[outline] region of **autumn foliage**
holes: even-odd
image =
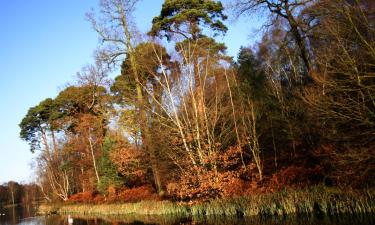
[[[373,188],[375,179],[375,66],[375,5],[369,1],[319,0],[297,1],[291,6],[287,1],[233,1],[241,13],[260,11],[269,13],[270,23],[261,35],[261,39],[251,47],[241,47],[237,59],[227,56],[225,43],[218,43],[215,37],[226,32],[224,6],[218,1],[182,1],[178,5],[166,0],[160,15],[155,17],[148,41],[138,40],[132,29],[131,14],[137,1],[115,0],[101,0],[100,15],[88,14],[89,19],[103,42],[96,54],[96,65],[84,67],[76,82],[62,90],[55,99],[49,98],[30,109],[21,123],[21,138],[29,143],[32,151],[38,153],[36,162],[38,185],[47,201],[94,202],[134,202],[144,200],[170,199],[188,202],[203,202],[215,198],[230,198],[280,190],[286,188],[297,189],[320,184],[345,188]],[[120,72],[112,81],[107,76],[113,65]],[[167,46],[156,40],[165,38],[170,42]]]
[[[155,193],[155,189],[148,185],[144,185],[135,188],[116,190],[111,187],[109,188],[107,197],[103,195],[98,192],[83,192],[75,194],[69,197],[68,203],[126,203],[137,202],[145,200],[160,200],[160,197]]]
[[[146,180],[147,170],[147,155],[142,150],[135,148],[129,147],[131,148],[122,148],[115,151],[110,155],[111,159],[116,166],[118,171],[124,178],[126,182],[129,187],[137,187],[145,183],[147,179]]]

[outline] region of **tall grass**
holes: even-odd
[[[316,186],[311,188],[302,190],[286,190],[276,193],[249,196],[232,199],[215,199],[208,202],[191,206],[190,211],[192,216],[213,216],[220,215],[228,216],[245,217],[261,215],[266,216],[280,216],[296,214],[298,215],[309,214],[335,215],[338,214],[354,214],[375,213],[375,190],[357,191],[346,191],[330,188],[326,188],[322,186]]]
[[[128,214],[151,215],[173,215],[183,217],[218,217],[222,216],[229,217],[246,217],[259,215],[264,216],[306,215],[314,215],[319,214],[326,215],[349,214],[360,214],[375,213],[375,190],[355,191],[347,191],[320,186],[316,186],[302,190],[286,190],[275,193],[248,196],[231,199],[213,199],[207,202],[190,205],[167,201],[144,201],[136,203],[91,205],[87,204],[71,205],[64,205],[58,206],[57,212],[61,214],[102,215],[121,215]],[[40,210],[45,212],[49,208],[43,205]]]
[[[189,215],[189,207],[168,201],[142,201],[135,203],[111,204],[101,204],[97,205],[91,204],[64,205],[59,208],[58,213],[65,214],[69,213],[73,214],[92,215],[117,215],[130,214],[153,215]]]

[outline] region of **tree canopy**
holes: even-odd
[[[148,33],[154,36],[158,35],[163,36],[170,40],[173,34],[180,34],[186,38],[196,40],[202,36],[202,27],[206,26],[217,33],[226,33],[227,28],[222,22],[228,18],[223,12],[224,8],[221,2],[206,0],[166,0],[163,5],[160,15],[154,18],[152,22],[153,24],[151,31]]]
[[[84,67],[74,84],[69,85],[54,98],[48,98],[30,108],[20,124],[20,137],[30,145],[31,151],[39,150],[36,159],[37,184],[47,201],[99,202],[129,202],[166,199],[187,202],[204,202],[216,198],[232,198],[257,193],[269,193],[288,188],[299,189],[313,185],[352,188],[373,188],[375,184],[375,159],[374,155],[375,113],[375,37],[374,20],[375,4],[370,1],[322,0],[293,1],[289,0],[232,0],[241,12],[253,13],[265,10],[270,13],[270,22],[258,42],[249,47],[241,47],[235,62],[226,53],[226,46],[207,34],[211,31],[217,34],[226,32],[224,8],[220,1],[200,0],[165,0],[160,15],[154,18],[151,35],[170,39],[177,34],[174,48],[153,37],[147,40],[137,38],[131,27],[131,15],[138,0],[100,0],[100,18],[90,15],[93,26],[104,43],[93,65]],[[106,77],[113,65],[120,73],[112,80]],[[0,201],[7,198],[4,194],[6,187],[0,186]],[[307,82],[310,76],[315,82]]]

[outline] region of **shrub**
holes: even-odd
[[[97,192],[87,191],[86,192],[82,192],[75,194],[71,196],[70,196],[68,201],[74,203],[83,203],[92,202],[97,194],[98,194]]]
[[[142,186],[130,189],[125,189],[121,191],[113,198],[107,199],[110,201],[132,202],[137,202],[147,200],[160,200],[159,196],[156,194],[154,188],[148,185],[144,185]]]

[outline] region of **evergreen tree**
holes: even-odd
[[[208,0],[166,0],[163,5],[160,15],[152,20],[153,25],[150,34],[154,36],[158,35],[165,36],[169,41],[173,34],[179,34],[188,39],[196,40],[202,37],[202,27],[206,26],[217,33],[226,33],[227,28],[222,21],[227,19],[227,16],[223,12],[224,9],[222,3]],[[183,30],[185,26],[188,30]]]
[[[116,148],[117,142],[116,140],[111,137],[111,135],[109,135],[104,139],[102,151],[102,155],[98,163],[98,168],[99,174],[101,178],[97,188],[98,188],[99,192],[103,193],[107,193],[109,187],[119,188],[120,186],[124,184],[124,180],[118,172],[116,167],[115,165],[111,160],[110,155],[112,151]]]

